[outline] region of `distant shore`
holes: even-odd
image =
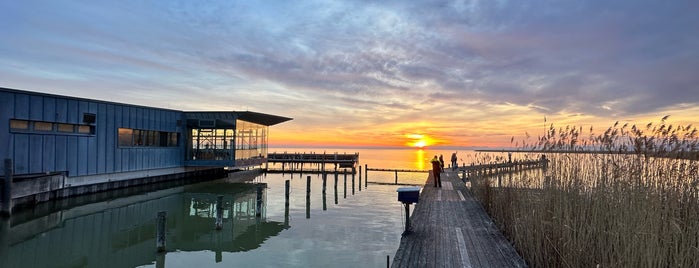
[[[646,152],[624,151],[614,151],[592,150],[534,150],[512,149],[478,149],[474,152],[482,152],[523,153],[557,153],[580,154],[644,154],[650,156],[672,158],[692,160],[699,160],[699,152],[682,152],[678,153],[670,152]]]

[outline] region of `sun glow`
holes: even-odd
[[[406,146],[419,148],[421,149],[425,147],[433,144],[433,139],[425,135],[421,134],[407,134],[404,136],[410,140],[406,142]]]

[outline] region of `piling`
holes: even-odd
[[[369,184],[368,183],[368,164],[365,164],[365,183]],[[366,188],[366,185],[365,186]]]
[[[356,194],[355,193],[355,176],[353,172],[352,177],[352,195]]]
[[[285,180],[285,219],[284,226],[287,227],[289,226],[289,209],[290,189],[290,180]]]
[[[166,250],[166,218],[167,212],[165,211],[161,211],[157,213],[156,234],[156,244],[157,252],[165,252]]]
[[[10,216],[12,208],[12,184],[14,172],[13,169],[13,164],[12,159],[4,159],[4,170],[5,174],[2,187],[2,193],[0,193],[2,196],[2,205],[0,208],[0,216]]]
[[[345,200],[347,196],[347,175],[348,174],[344,173],[344,182],[343,186],[344,188],[343,193]]]
[[[398,184],[398,172],[396,169],[395,174],[395,184]]]
[[[334,199],[336,206],[338,203],[338,175],[337,171],[335,171],[334,182]]]
[[[216,215],[215,226],[216,230],[222,230],[223,220],[223,195],[219,195],[217,196],[216,207]]]
[[[310,202],[311,184],[311,176],[307,176],[307,180],[306,187],[307,185],[306,198],[306,217],[307,219],[310,218]]]
[[[359,187],[358,188],[360,192],[362,189],[362,168],[363,167],[359,166],[359,172],[358,181],[359,179],[358,183]]]
[[[322,193],[325,194],[326,192],[327,176],[326,172],[325,174],[324,172],[322,175],[322,181],[323,179],[322,186]]]

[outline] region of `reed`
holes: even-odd
[[[522,142],[520,148],[548,152],[563,151],[567,153],[547,153],[550,163],[547,171],[524,173],[519,180],[506,181],[502,188],[493,187],[488,180],[474,180],[472,190],[491,216],[529,264],[533,267],[673,267],[699,267],[699,171],[697,131],[695,127],[668,125],[665,117],[658,123],[651,123],[641,127],[615,124],[600,134],[594,134],[592,127],[585,136],[581,127],[568,127],[556,129],[552,125],[547,133],[533,144]],[[481,155],[482,161],[492,161],[488,157]]]

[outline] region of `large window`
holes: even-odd
[[[267,156],[267,135],[268,127],[263,125],[247,122],[248,121],[236,120],[236,159],[262,158]]]
[[[233,153],[233,144],[234,134],[233,129],[227,128],[219,129],[201,128],[199,129],[191,129],[192,141],[192,150],[193,152],[192,157],[196,160],[231,160]]]
[[[168,132],[149,130],[144,130],[125,128],[118,128],[118,143],[120,147],[178,147],[178,133],[174,132]]]

